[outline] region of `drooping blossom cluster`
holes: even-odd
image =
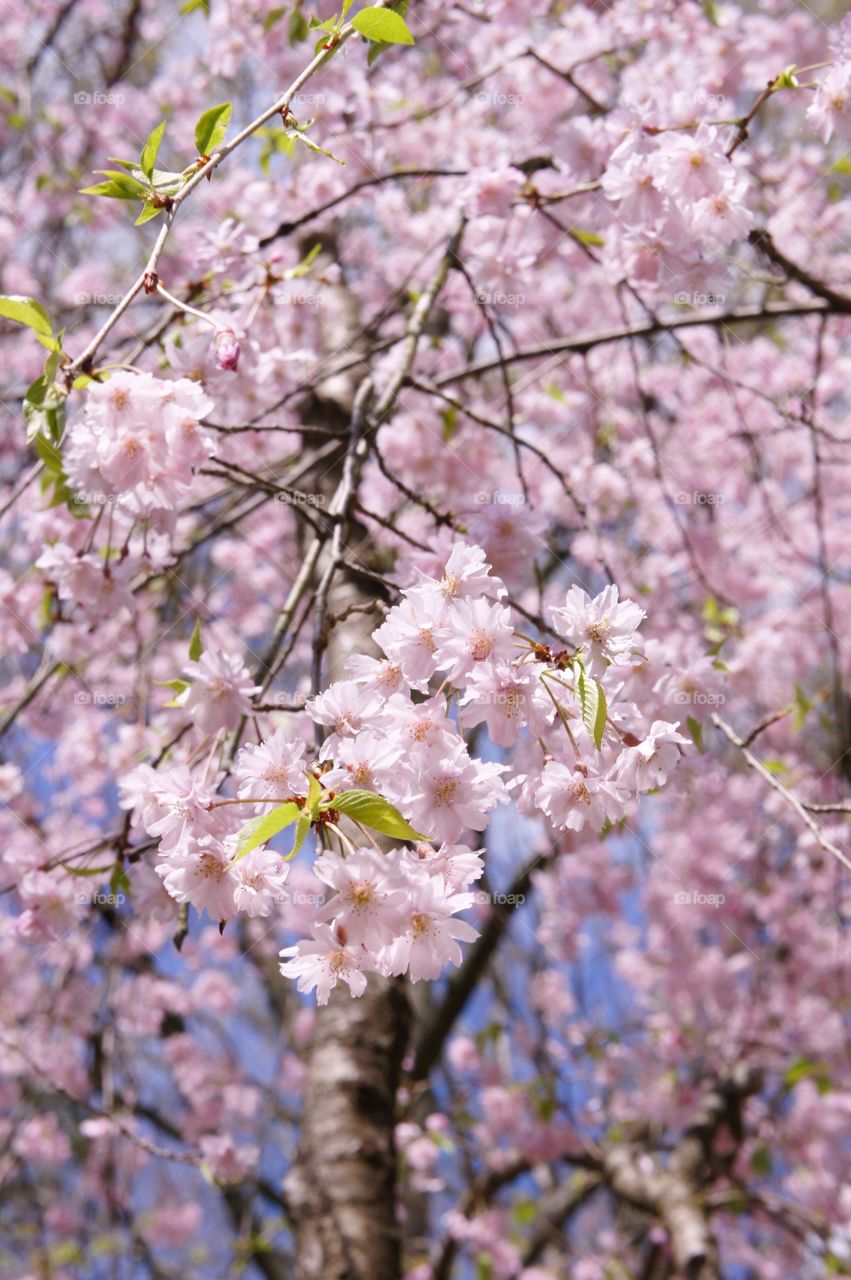
[[[214,403],[197,382],[184,378],[168,382],[144,372],[116,370],[103,382],[89,385],[84,413],[73,418],[64,455],[66,473],[81,502],[112,503],[137,519],[173,513],[190,491],[195,471],[215,451],[211,433],[199,425]]]
[[[614,204],[621,228],[617,234],[617,247],[613,261],[631,282],[660,291],[691,288],[706,281],[710,266],[718,273],[718,256],[732,243],[745,237],[753,224],[753,214],[748,204],[746,175],[725,153],[725,132],[703,121],[693,133],[647,129],[638,121],[612,153],[601,179],[602,190]]]
[[[312,776],[330,805],[349,792],[376,793],[410,822],[410,844],[385,848],[326,819],[313,871],[322,905],[311,926],[312,936],[287,949],[282,971],[324,1002],[335,983],[345,981],[354,995],[363,994],[367,971],[430,979],[461,959],[460,942],[476,938],[473,926],[454,917],[475,905],[470,886],[484,871],[480,853],[466,841],[487,828],[494,810],[516,792],[522,812],[546,815],[555,831],[599,831],[622,818],[631,798],[663,784],[688,742],[675,724],[646,718],[622,694],[631,668],[644,663],[636,635],[645,613],[610,586],[593,599],[576,585],[552,612],[556,650],[516,633],[503,582],[492,573],[481,547],[455,542],[438,577],[420,572],[372,636],[384,656],[353,655],[348,676],[309,701],[307,711],[325,735],[315,760],[281,728],[259,745],[243,745],[236,761],[237,801],[217,799],[218,780],[200,777],[185,765],[165,769],[142,765],[123,782],[124,803],[158,841],[158,871],[170,895],[223,921],[235,914],[268,915],[275,904],[287,905],[289,863],[265,844],[242,853],[239,840],[249,811],[261,818],[274,803],[306,808]],[[238,657],[207,651],[184,670],[190,685],[177,700],[207,734],[233,729],[255,691]],[[520,766],[486,759],[480,725],[499,749],[522,744]],[[597,708],[590,724],[580,687]]]

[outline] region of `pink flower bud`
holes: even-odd
[[[215,347],[217,364],[220,369],[228,371],[237,371],[240,353],[240,346],[235,334],[231,329],[218,329],[215,334]]]

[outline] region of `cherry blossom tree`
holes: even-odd
[[[3,0],[0,342],[3,350],[0,613],[4,683],[0,700],[2,1275],[10,1280],[255,1280],[769,1280],[851,1274],[848,890],[851,757],[851,437],[846,386],[851,375],[851,31],[838,6],[627,0],[562,5],[515,0],[324,5],[263,0]]]

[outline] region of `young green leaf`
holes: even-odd
[[[136,219],[134,225],[139,226],[156,217],[162,212],[162,209],[148,202],[143,207],[139,215]]]
[[[579,668],[576,677],[576,687],[583,722],[599,751],[607,720],[607,705],[604,691],[600,683],[586,674],[583,668]]]
[[[359,11],[352,20],[352,24],[356,30],[370,40],[390,44],[414,45],[414,39],[404,19],[400,14],[384,8],[370,7]]]
[[[203,113],[196,124],[195,133],[195,142],[199,156],[208,156],[213,153],[223,140],[226,133],[232,110],[232,102],[227,102],[212,107]]]
[[[271,30],[285,15],[287,11],[286,7],[276,7],[268,13],[263,22],[263,32],[266,36]]]
[[[333,808],[352,819],[382,834],[401,840],[419,840],[428,838],[415,831],[396,808],[387,800],[373,792],[356,789],[337,794],[330,803]]]
[[[164,119],[149,135],[141,152],[140,167],[145,176],[151,181],[154,169],[160,145],[166,126],[166,122]]]
[[[259,846],[266,843],[276,835],[297,820],[301,813],[300,807],[294,802],[288,802],[249,822],[242,828],[239,836],[235,860],[240,859]]]
[[[312,773],[307,773],[308,787],[308,794],[306,808],[312,816],[315,816],[319,809],[323,796],[323,791],[317,779]]]
[[[296,823],[293,847],[289,853],[283,856],[285,861],[290,861],[297,855],[303,845],[311,826],[312,816],[308,810],[303,810],[300,814]]]
[[[197,662],[203,654],[203,646],[201,638],[201,628],[200,619],[196,618],[189,646],[189,657],[191,661]]]
[[[293,132],[292,136],[296,138],[303,143],[310,149],[315,152],[333,160],[341,166],[345,166],[346,162],[335,155],[330,151],[321,147],[310,139],[306,134],[299,129]]]
[[[84,513],[84,508],[75,500],[75,496],[70,487],[64,470],[60,451],[43,430],[35,435],[33,442],[34,448],[44,465],[41,483],[42,494],[46,497],[50,494],[47,506],[51,508],[61,505],[67,505],[72,514],[79,516]]]
[[[703,726],[698,720],[689,715],[686,722],[689,733],[697,748],[701,755],[704,751],[703,736]]]
[[[42,304],[33,298],[17,295],[0,295],[0,318],[8,319],[32,329],[38,334],[46,336],[51,336],[53,332],[52,322],[48,313]]]

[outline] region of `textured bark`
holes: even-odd
[[[296,1240],[296,1280],[397,1280],[401,1273],[401,1245],[396,1196],[395,1103],[402,1061],[408,1043],[411,1010],[404,982],[370,973],[366,993],[356,1000],[345,987],[333,991],[328,1005],[318,1010],[310,1056],[301,1135],[296,1161],[285,1185]],[[314,688],[344,676],[346,658],[353,651],[378,653],[369,637],[380,619],[376,596],[383,589],[372,574],[381,570],[380,560],[354,509],[362,465],[378,425],[389,416],[435,301],[454,260],[465,223],[461,221],[432,279],[423,290],[408,320],[401,367],[376,398],[371,380],[357,371],[324,380],[318,394],[302,407],[306,421],[319,419],[338,433],[345,446],[338,461],[327,466],[321,483],[332,498],[326,513],[335,518],[333,534],[317,564],[317,596],[314,609]],[[361,337],[350,299],[337,331],[326,336],[331,349],[357,350]]]
[[[346,988],[334,990],[328,1005],[319,1011],[310,1061],[301,1140],[296,1164],[286,1183],[286,1194],[295,1232],[297,1251],[296,1280],[394,1280],[400,1273],[400,1240],[395,1211],[396,1154],[394,1140],[395,1097],[407,1035],[409,1013],[403,982],[371,977],[365,995],[355,1001]]]
[[[667,1231],[676,1274],[684,1280],[720,1280],[721,1275],[716,1242],[711,1228],[703,1191],[722,1170],[724,1161],[713,1152],[713,1141],[723,1126],[738,1146],[743,1136],[742,1112],[745,1102],[761,1087],[761,1076],[743,1065],[706,1090],[691,1124],[665,1162],[644,1147],[630,1144],[617,1145],[603,1153],[602,1172],[613,1193],[627,1203],[660,1219]]]
[[[402,1060],[409,1037],[410,1011],[403,981],[370,974],[366,994],[354,999],[345,984],[332,991],[328,1004],[317,1010],[297,1157],[284,1187],[296,1245],[295,1280],[396,1280],[401,1274],[401,1246],[396,1197],[395,1105]],[[327,614],[313,642],[327,681],[343,678],[349,653],[373,651],[370,634],[382,616],[369,608],[376,600],[377,584],[342,566],[328,591]],[[307,413],[336,428],[345,442],[355,389],[347,379],[337,379],[322,388],[328,399],[310,405]],[[346,447],[342,443],[339,457],[321,479],[327,495],[337,486],[346,464]],[[354,548],[364,543],[364,531],[351,521],[348,542]],[[319,563],[319,578],[328,562],[328,548]]]

